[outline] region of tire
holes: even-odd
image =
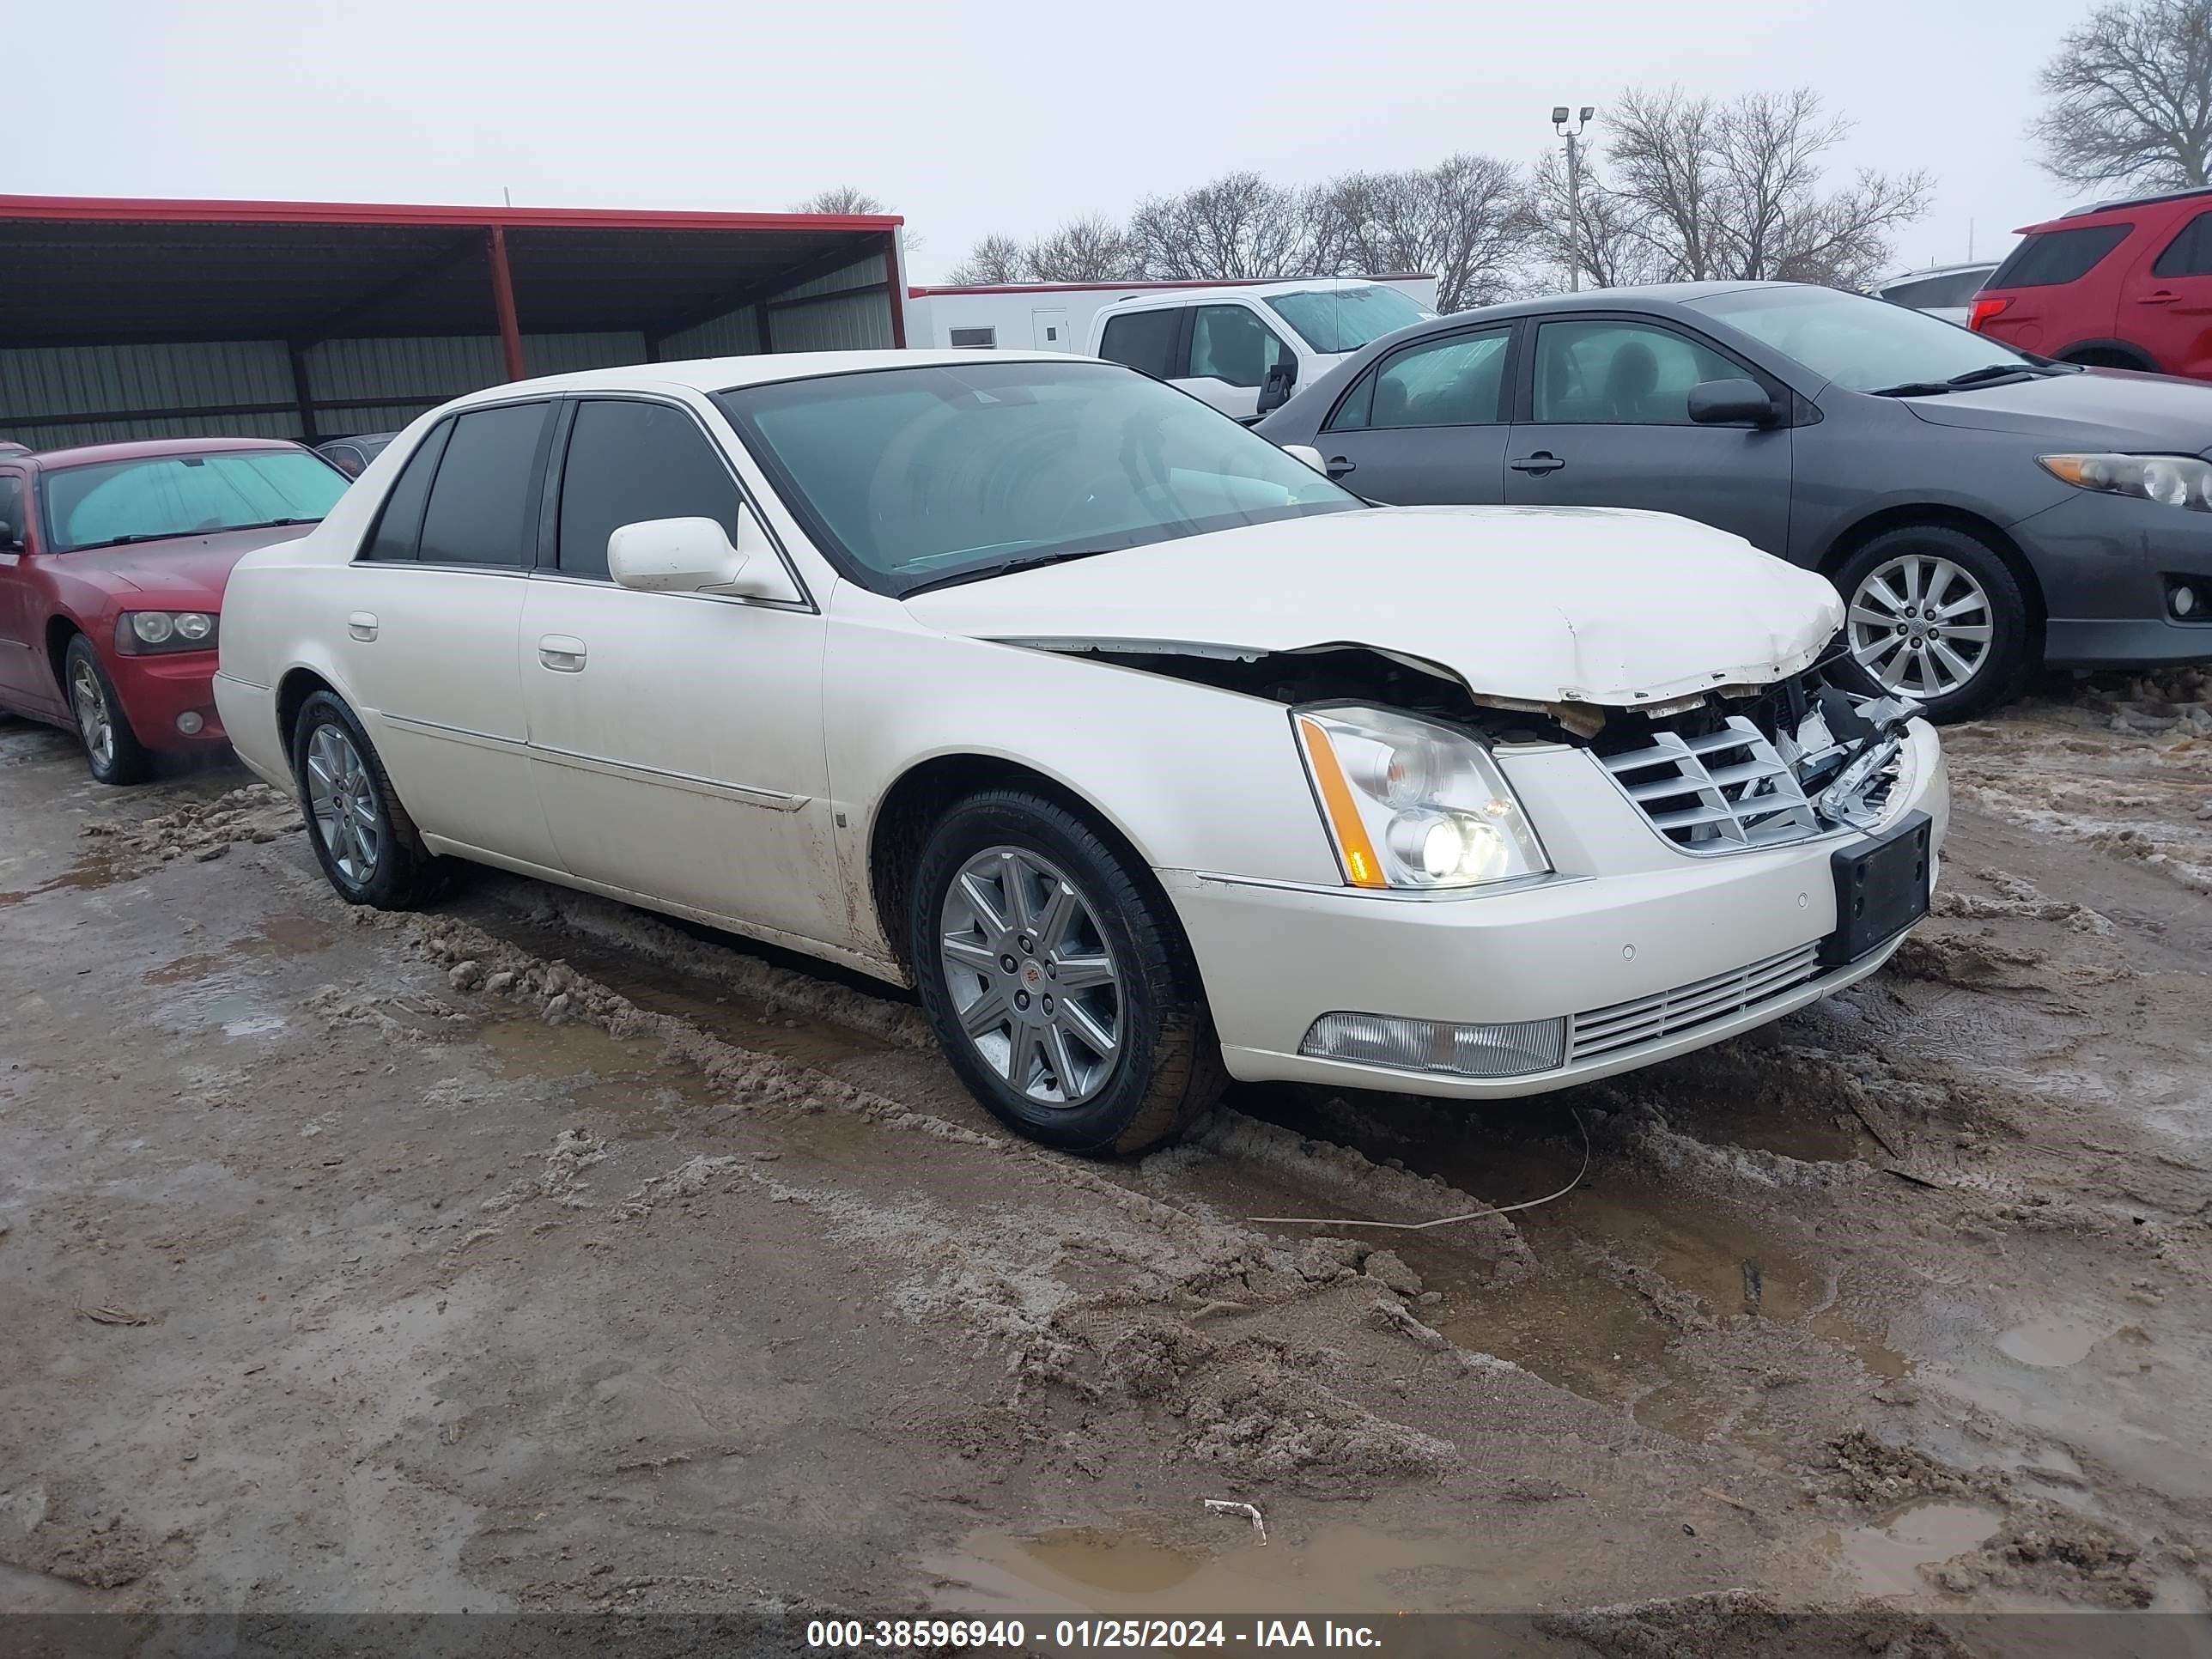
[[[126,786],[142,782],[152,773],[151,752],[141,743],[129,720],[115,688],[89,639],[79,633],[70,639],[64,659],[63,685],[92,777],[105,785]]]
[[[1081,1154],[1133,1154],[1168,1140],[1217,1098],[1224,1084],[1219,1053],[1194,966],[1172,913],[1143,872],[1064,806],[1031,793],[1007,790],[981,793],[951,807],[926,840],[912,885],[907,933],[923,1006],[957,1073],[983,1105],[1018,1134]],[[1110,1056],[1096,1041],[1111,1038]]]
[[[292,758],[308,838],[326,878],[345,902],[385,909],[412,909],[436,896],[445,886],[445,863],[428,854],[362,725],[341,699],[327,690],[318,690],[305,700],[295,726]]]
[[[1930,720],[1942,723],[1970,718],[2017,695],[2035,663],[2038,652],[2020,583],[2003,558],[1978,537],[1947,526],[1919,524],[1886,531],[1856,550],[1834,572],[1833,580],[1847,607],[1844,638],[1852,654],[1883,687],[1922,702]],[[1923,616],[1931,599],[1942,617]]]

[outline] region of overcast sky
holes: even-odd
[[[0,192],[496,204],[505,186],[517,204],[781,210],[820,188],[850,182],[907,216],[915,280],[936,279],[988,230],[1030,235],[1082,213],[1122,214],[1139,198],[1245,167],[1297,183],[1346,170],[1425,165],[1458,149],[1532,161],[1552,139],[1547,112],[1558,102],[1603,106],[1624,85],[1669,85],[1723,95],[1809,84],[1857,125],[1837,166],[1929,168],[1938,184],[1931,213],[1899,239],[1901,265],[1956,259],[2008,246],[2010,230],[2069,204],[2027,155],[2035,71],[2088,0],[1548,0],[1544,3],[1272,0],[1272,3],[830,0],[825,3],[415,0],[73,0],[15,11],[7,31],[10,106],[0,125]]]

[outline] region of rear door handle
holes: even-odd
[[[347,622],[349,634],[355,640],[366,642],[377,639],[379,629],[379,619],[373,612],[356,611],[349,614]]]
[[[552,672],[575,673],[582,672],[586,663],[586,648],[584,641],[574,636],[548,635],[541,637],[538,650],[541,665]]]
[[[1329,459],[1325,465],[1326,475],[1332,480],[1344,477],[1356,471],[1356,464],[1344,456],[1337,456]]]
[[[2158,290],[2138,297],[2138,303],[2148,305],[2165,305],[2175,303],[2181,296],[2171,290]]]
[[[1542,476],[1564,467],[1566,463],[1549,452],[1539,451],[1529,456],[1512,459],[1507,464],[1514,470],[1538,476]]]

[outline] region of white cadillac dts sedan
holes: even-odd
[[[447,859],[477,860],[718,926],[915,987],[957,1071],[990,1110],[1025,1135],[1074,1150],[1131,1152],[1170,1136],[1231,1075],[1480,1099],[1542,1091],[1625,1071],[1740,1033],[1870,973],[1924,912],[1948,806],[1936,735],[1828,650],[1843,618],[1830,584],[1719,532],[1668,516],[1598,509],[1376,509],[1201,403],[1127,368],[1060,355],[896,351],[658,364],[504,385],[416,420],[304,538],[249,553],[229,580],[216,695],[237,751],[260,776],[299,795],[321,866],[345,900],[394,908],[425,900]]]

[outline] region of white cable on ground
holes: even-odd
[[[1334,1218],[1257,1216],[1247,1218],[1255,1224],[1312,1224],[1335,1227],[1358,1227],[1397,1231],[1423,1231],[1490,1216],[1500,1216],[1538,1207],[1567,1195],[1579,1185],[1587,1173],[1593,1152],[1589,1134],[1577,1110],[1571,1112],[1582,1134],[1583,1151],[1582,1164],[1575,1177],[1558,1191],[1540,1198],[1502,1206],[1490,1206],[1462,1214],[1411,1223]]]

